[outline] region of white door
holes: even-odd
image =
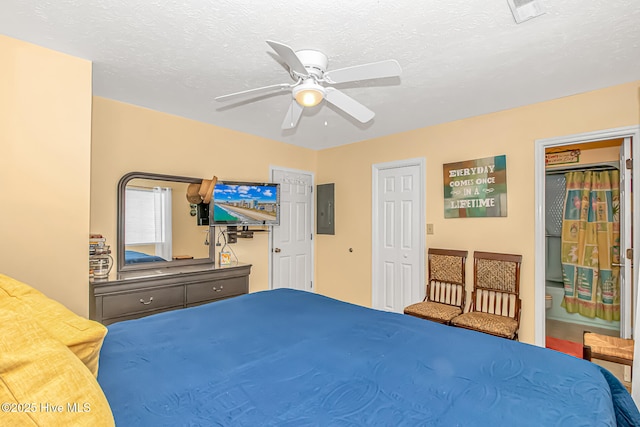
[[[271,246],[271,289],[288,288],[309,291],[313,291],[313,191],[313,174],[306,172],[273,168],[272,173],[272,181],[281,184],[280,207],[280,225],[273,227]]]
[[[372,306],[377,309],[401,313],[406,306],[423,299],[425,290],[424,280],[425,274],[424,193],[424,162],[422,158],[417,161],[396,162],[382,165],[374,165],[373,180],[373,272]]]
[[[632,334],[632,281],[632,259],[627,257],[627,250],[632,248],[632,213],[631,168],[627,168],[627,160],[631,158],[631,138],[627,137],[623,141],[620,151],[620,256],[620,272],[621,310],[620,335],[624,338],[631,338]]]

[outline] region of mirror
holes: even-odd
[[[208,225],[198,225],[198,205],[193,205],[186,199],[187,187],[193,183],[200,183],[202,179],[185,177],[137,172],[133,172],[121,177],[118,186],[117,265],[119,273],[142,270],[205,264],[214,265],[214,246],[205,244],[211,240],[209,234],[210,230]]]

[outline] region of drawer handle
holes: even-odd
[[[221,287],[218,289],[214,286],[212,289],[217,292],[219,292],[223,290],[223,286],[219,286]]]
[[[152,296],[148,299],[150,300],[146,302],[142,299],[138,300],[141,301],[139,302],[145,305],[149,305],[153,301],[153,297]]]

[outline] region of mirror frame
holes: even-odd
[[[124,175],[119,181],[117,195],[117,272],[120,273],[149,270],[154,269],[161,269],[199,265],[205,268],[210,268],[215,266],[215,249],[213,244],[209,245],[209,258],[163,261],[125,265],[125,223],[124,219],[125,213],[125,191],[128,182],[133,179],[149,179],[154,180],[200,184],[203,179],[188,177],[141,172],[131,172]],[[208,241],[211,243],[211,237]]]

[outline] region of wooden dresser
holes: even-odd
[[[157,270],[149,270],[123,275],[117,280],[94,280],[90,282],[90,318],[106,325],[123,320],[138,318],[161,312],[189,307],[248,293],[249,287],[249,277],[251,266],[241,264],[226,267],[206,268],[195,266]]]

